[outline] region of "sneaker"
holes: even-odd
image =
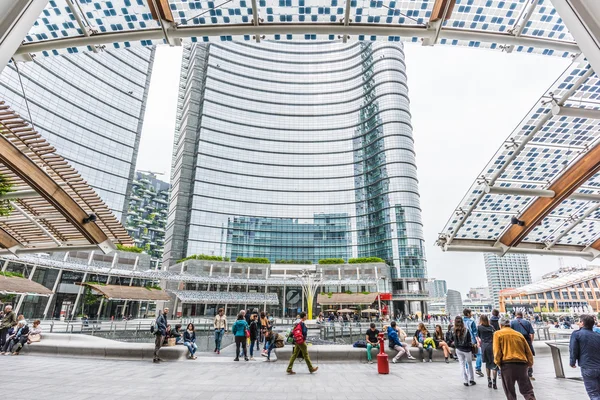
[[[484,375],[481,370],[476,370],[476,374],[481,377],[485,376]]]
[[[469,383],[464,383],[463,382],[464,386],[468,387],[469,385]]]
[[[447,356],[445,359],[445,363],[448,364],[449,362],[449,360]]]
[[[255,361],[254,357],[250,357],[251,362],[252,361]]]
[[[158,363],[161,362],[157,359],[153,359],[153,363]]]
[[[414,358],[411,354],[407,354],[407,358],[410,360],[415,360],[415,356]]]
[[[535,377],[531,376],[529,376],[529,379],[533,381],[535,381]]]
[[[490,379],[488,379],[488,388],[492,388],[492,380]]]
[[[267,351],[263,351],[261,354],[261,356],[266,357],[267,357]]]
[[[472,386],[476,385],[476,382],[475,381],[471,381],[470,380],[469,385]]]
[[[493,389],[496,390],[497,390],[497,386],[496,382],[493,382]]]
[[[269,362],[271,361],[269,357],[268,356],[266,360],[264,361]]]
[[[395,365],[397,362],[397,361],[394,357],[394,359],[392,359],[392,361]]]
[[[197,358],[197,356],[192,356],[192,360],[196,360]]]
[[[429,363],[432,363],[434,361],[431,359],[429,359]]]
[[[424,363],[427,361],[424,359],[421,361]]]
[[[233,360],[235,361],[239,361],[239,358],[237,357]]]
[[[216,349],[215,347],[214,352],[217,352],[217,348]]]
[[[314,367],[310,372],[311,374],[315,373],[318,369],[320,367]]]
[[[249,361],[248,357],[243,358],[246,360],[244,361]]]
[[[286,370],[287,374],[292,375],[297,374],[292,370],[287,370],[287,372]]]
[[[220,350],[217,350],[217,354],[220,354]]]

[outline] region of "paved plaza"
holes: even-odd
[[[25,355],[20,357],[6,356],[0,358],[3,394],[14,394],[20,399],[59,399],[63,400],[104,399],[234,399],[247,400],[268,398],[273,399],[363,400],[418,399],[430,400],[445,399],[458,400],[505,399],[501,387],[496,391],[487,388],[486,378],[477,378],[477,386],[465,388],[460,380],[458,363],[406,363],[390,365],[390,375],[377,375],[377,365],[341,363],[322,363],[317,374],[309,375],[303,362],[294,367],[298,375],[290,376],[285,374],[285,362],[265,363],[263,359],[252,362],[233,362],[231,357],[205,355],[194,361],[168,362],[160,364],[138,361],[119,361],[77,358],[65,358]],[[536,357],[536,379],[534,386],[537,399],[588,399],[581,381],[555,379],[550,356]]]

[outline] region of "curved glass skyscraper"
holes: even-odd
[[[421,279],[426,275],[418,186],[403,47],[395,43],[309,43],[264,42],[260,44],[237,43],[194,45],[184,50],[177,128],[173,157],[172,194],[167,230],[164,263],[171,264],[183,257],[200,253],[234,258],[241,256],[269,258],[272,263],[281,260],[308,260],[316,263],[320,258],[378,256],[395,266],[391,273],[397,278],[416,278],[421,287],[397,286],[398,290],[423,290]]]

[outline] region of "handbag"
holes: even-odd
[[[174,337],[170,338],[169,339],[168,337],[166,346],[175,346],[176,344],[176,338]]]
[[[37,334],[38,335],[30,335],[28,339],[29,343],[38,342],[40,342],[41,338],[41,335]]]
[[[477,344],[472,344],[472,350],[471,350],[473,355],[477,355],[479,350],[479,348]]]
[[[250,332],[247,328],[245,331],[245,336],[246,338],[250,338]]]

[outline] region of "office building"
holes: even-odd
[[[151,256],[155,264],[159,263],[162,259],[168,204],[170,185],[158,179],[154,173],[137,171],[132,186],[125,225],[126,229],[135,242],[135,245]]]
[[[446,280],[441,280],[433,278],[426,283],[426,288],[429,293],[429,296],[435,299],[440,299],[446,297],[447,288],[447,284]]]
[[[459,291],[448,289],[446,295],[446,305],[445,310],[446,314],[452,317],[463,314],[463,303],[461,295]]]
[[[484,257],[487,279],[493,306],[499,308],[499,295],[500,291],[509,288],[514,288],[526,285],[531,283],[531,275],[527,256],[523,254],[507,254],[502,257],[491,253],[484,253]]]
[[[72,54],[65,56],[39,57],[30,62],[14,64],[10,63],[0,75],[0,98],[32,124],[35,128],[82,176],[121,221],[128,206],[128,199],[133,179],[154,55],[154,50],[150,48],[132,48],[115,51],[102,51],[97,54],[92,53]]]
[[[582,268],[563,267],[557,271],[544,275],[541,280],[516,288],[501,290],[500,295],[500,310],[505,313],[520,310],[526,312],[595,313],[600,312],[600,266],[590,266]]]
[[[228,257],[233,261],[239,256],[268,258],[271,263],[280,260],[308,260],[315,264],[321,258],[379,257],[390,265],[395,309],[406,312],[425,312],[426,270],[416,168],[403,49],[401,43],[289,43],[264,41],[259,45],[244,43],[194,44],[184,49],[172,166],[172,188],[163,261],[167,265],[194,254]]]

